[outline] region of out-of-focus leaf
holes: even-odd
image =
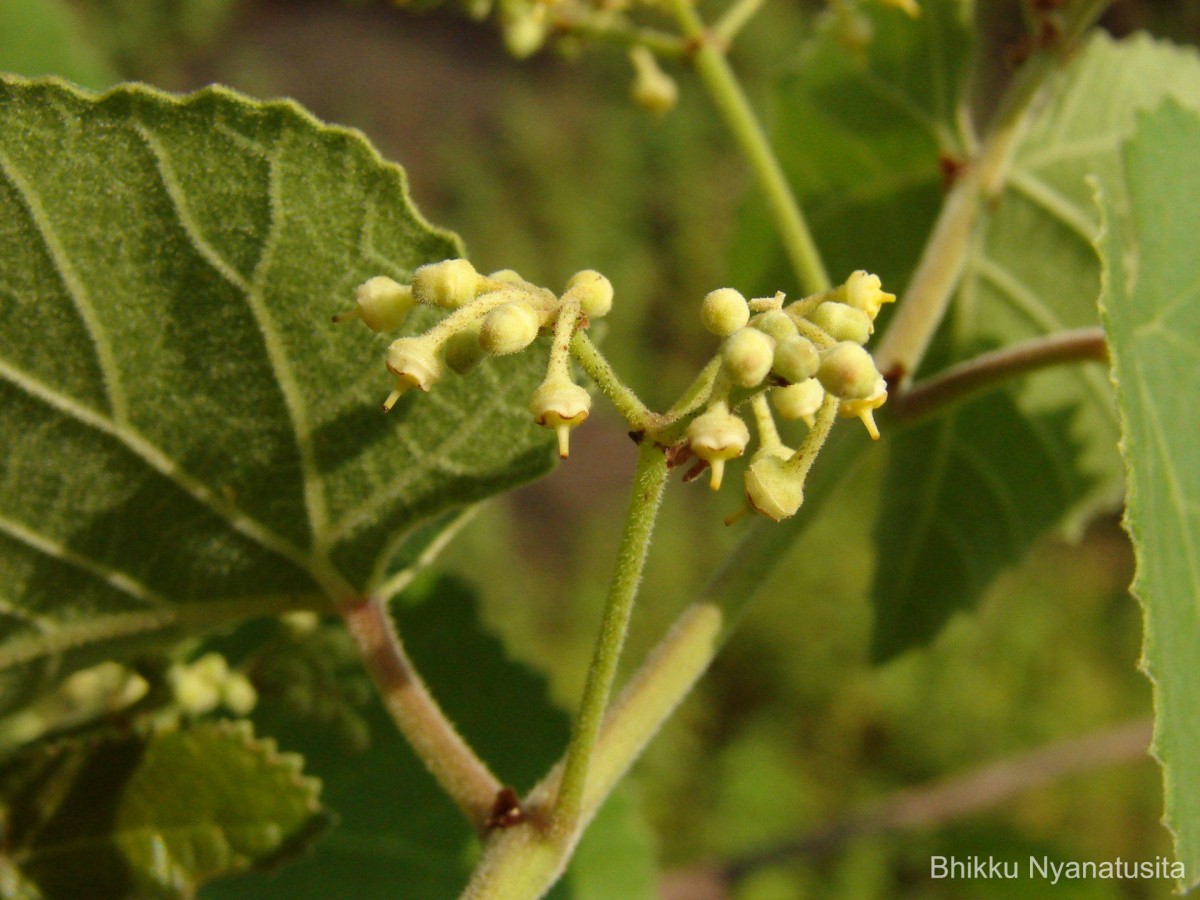
[[[1122,150],[1123,172],[1106,171],[1100,182],[1105,229],[1097,244],[1105,266],[1101,310],[1110,345],[1122,425],[1122,447],[1129,478],[1126,524],[1138,555],[1133,589],[1145,608],[1144,666],[1154,684],[1156,713],[1154,750],[1164,770],[1166,823],[1174,833],[1177,858],[1185,864],[1187,888],[1200,884],[1200,698],[1196,688],[1200,643],[1200,421],[1195,406],[1200,393],[1200,255],[1196,250],[1200,229],[1200,181],[1196,177],[1196,162],[1200,157],[1200,116],[1169,102],[1142,119]]]
[[[1078,365],[1044,372],[1026,381],[1009,416],[998,398],[950,411],[942,422],[897,435],[879,525],[880,559],[873,590],[881,631],[873,641],[877,658],[886,658],[935,633],[954,610],[973,608],[991,576],[1019,558],[1038,533],[1064,522],[1072,528],[1097,507],[1114,504],[1122,488],[1115,410],[1107,377],[1098,365]],[[1087,178],[1117,171],[1119,138],[1132,130],[1135,112],[1171,95],[1200,110],[1200,65],[1195,54],[1139,37],[1121,43],[1097,34],[1071,64],[1058,95],[1035,118],[1015,157],[1006,191],[983,221],[957,297],[949,343],[951,358],[982,342],[996,346],[1097,322],[1094,299],[1099,291],[1099,262],[1091,242],[1099,225],[1090,201]],[[971,459],[1002,462],[983,479],[965,463]],[[983,421],[987,409],[1011,424],[1005,434]]]
[[[657,895],[657,874],[653,851],[655,844],[654,836],[641,811],[635,791],[626,783],[613,792],[588,828],[570,863],[570,867],[559,890],[551,895],[576,900],[609,900],[614,897],[623,900],[653,900]]]
[[[348,752],[329,730],[298,725],[273,712],[270,698],[264,698],[258,726],[304,754],[309,768],[323,778],[323,799],[340,821],[310,855],[277,874],[248,876],[211,885],[201,895],[208,900],[275,896],[319,900],[335,896],[385,900],[399,896],[438,898],[458,896],[470,872],[474,841],[470,828],[412,753],[380,706],[370,712],[371,747],[363,753]],[[395,617],[409,654],[452,721],[504,782],[524,793],[563,752],[570,734],[567,716],[549,704],[543,680],[507,657],[500,642],[485,631],[477,617],[475,593],[461,582],[444,577],[413,590],[425,596],[399,608]],[[618,799],[597,821],[599,847],[585,837],[579,871],[572,869],[555,897],[639,897],[651,867],[650,843],[637,829],[633,812]],[[616,858],[615,871],[601,872],[598,857]]]
[[[966,0],[933,0],[921,4],[922,14],[915,19],[882,4],[863,4],[862,14],[870,24],[874,38],[860,50],[849,48],[835,18],[828,17],[776,91],[772,110],[772,138],[790,183],[804,208],[832,278],[839,281],[855,269],[866,268],[881,275],[886,285],[899,286],[907,279],[940,204],[942,177],[938,157],[962,155],[957,111],[963,95],[972,43],[971,3]],[[795,283],[761,202],[746,212],[732,254],[735,283],[755,292],[795,291]]]
[[[0,6],[0,71],[10,71],[24,76],[57,75],[89,88],[103,88],[117,81],[116,74],[102,53],[85,38],[76,8],[64,0],[5,0]]]
[[[317,800],[319,782],[301,775],[301,758],[276,752],[273,742],[256,740],[247,723],[210,723],[140,735],[107,736],[40,747],[6,762],[0,770],[0,791],[4,840],[0,858],[0,893],[49,900],[87,897],[98,900],[186,897],[211,878],[274,864],[301,852],[324,827],[326,819]]]
[[[381,160],[357,133],[321,125],[292,103],[258,103],[217,88],[179,99],[138,86],[95,97],[52,81],[0,81],[0,431],[6,438],[0,473],[0,689],[9,697],[34,683],[39,670],[68,668],[129,647],[134,640],[171,637],[256,614],[323,605],[327,597],[371,590],[387,575],[393,557],[415,554],[407,535],[426,522],[546,470],[551,461],[546,435],[529,421],[525,400],[540,374],[533,358],[509,358],[402,402],[388,418],[377,405],[391,385],[380,361],[385,341],[357,325],[333,328],[328,317],[352,304],[352,287],[375,273],[406,280],[417,265],[461,253],[456,239],[425,224],[407,196],[403,172]],[[413,539],[426,544],[437,536],[426,527]]]
[[[875,575],[876,619],[872,649],[875,659],[886,659],[933,636],[954,612],[968,606],[1003,568],[1022,557],[1035,537],[1061,520],[1062,511],[1084,496],[1091,484],[1077,467],[1069,411],[1023,416],[1008,392],[997,392],[937,419],[890,437],[889,474],[877,525],[878,558]]]

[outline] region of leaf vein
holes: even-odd
[[[121,422],[128,418],[128,404],[110,340],[100,321],[85,285],[77,272],[36,192],[4,152],[0,149],[0,170],[22,200],[63,285],[89,336],[105,386],[106,394],[114,420]]]

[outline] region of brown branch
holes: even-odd
[[[343,605],[340,613],[386,708],[416,753],[442,787],[481,835],[486,832],[504,788],[456,730],[427,689],[406,654],[384,601],[376,596]]]
[[[898,791],[793,840],[737,858],[717,866],[699,867],[671,874],[660,897],[683,897],[676,886],[688,885],[689,897],[726,898],[728,887],[759,868],[799,858],[821,858],[837,851],[849,841],[886,832],[937,827],[993,808],[1025,792],[1051,784],[1063,777],[1149,758],[1147,750],[1152,734],[1152,720],[1147,717],[1079,737],[1064,740],[956,775]]]
[[[997,386],[1005,379],[1060,364],[1087,361],[1107,362],[1107,345],[1103,330],[1098,326],[1070,330],[1013,344],[955,365],[911,387],[898,389],[888,402],[887,408],[893,420],[909,422],[925,417],[952,403],[961,401],[972,395]]]

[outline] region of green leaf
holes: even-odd
[[[211,885],[202,895],[207,900],[283,896],[300,900],[347,896],[357,900],[455,897],[466,883],[473,857],[474,838],[466,822],[417,759],[375,699],[368,715],[372,741],[366,752],[350,753],[327,728],[303,726],[279,714],[270,697],[264,697],[257,716],[260,731],[275,733],[281,742],[304,753],[308,768],[322,776],[324,802],[338,815],[339,823],[313,853],[275,875],[246,877]],[[410,656],[451,720],[505,783],[524,793],[563,752],[570,734],[567,716],[549,703],[543,679],[507,657],[502,645],[480,623],[474,590],[459,580],[441,577],[414,589],[417,601],[397,606],[396,621]],[[648,867],[632,841],[622,835],[622,857],[634,876]],[[594,885],[595,872],[577,876]],[[609,823],[609,834],[624,834]],[[612,815],[625,818],[618,804]]]
[[[956,112],[963,95],[973,40],[970,3],[965,0],[932,0],[921,4],[922,14],[915,19],[881,4],[865,4],[861,12],[871,24],[874,38],[859,52],[845,46],[835,18],[829,15],[798,57],[793,72],[781,82],[773,98],[772,131],[780,161],[807,216],[832,278],[838,282],[855,269],[866,268],[880,275],[889,287],[905,283],[942,200],[940,155],[960,156],[963,152]],[[795,283],[772,230],[764,206],[756,203],[744,216],[732,254],[735,282],[753,291],[770,293]]]
[[[1117,451],[1117,420],[1108,378],[1098,365],[1077,365],[1044,372],[1023,381],[1013,410],[1007,400],[994,398],[948,412],[943,421],[896,435],[877,532],[881,554],[872,591],[880,627],[873,641],[876,659],[885,659],[933,635],[955,610],[973,608],[992,576],[1021,557],[1037,534],[1064,522],[1073,530],[1094,510],[1115,505],[1124,481]],[[1100,271],[1092,240],[1099,226],[1089,196],[1088,177],[1117,171],[1119,139],[1133,128],[1135,112],[1172,95],[1200,109],[1200,68],[1195,54],[1139,37],[1121,43],[1097,34],[1071,64],[1053,101],[1035,117],[1014,159],[1007,188],[982,223],[955,302],[954,317],[945,340],[950,360],[970,355],[982,344],[995,346],[1095,323]],[[972,472],[971,461],[991,460],[988,478]],[[1008,432],[999,432],[989,415],[1009,424]]]
[[[326,824],[317,799],[319,783],[300,774],[300,758],[276,752],[272,742],[255,740],[248,724],[223,722],[197,725],[143,735],[129,734],[43,746],[7,762],[0,770],[4,842],[0,857],[0,881],[17,882],[28,896],[40,898],[163,898],[188,896],[201,884],[218,876],[272,865],[301,851]]]
[[[1101,311],[1110,346],[1122,426],[1122,450],[1128,470],[1127,526],[1138,557],[1133,589],[1145,608],[1144,668],[1154,684],[1156,724],[1153,749],[1164,771],[1166,822],[1174,834],[1176,855],[1186,869],[1185,888],[1200,884],[1200,694],[1196,689],[1197,661],[1200,657],[1200,430],[1195,404],[1200,392],[1200,258],[1195,249],[1200,230],[1200,183],[1195,176],[1196,159],[1200,159],[1200,116],[1170,101],[1142,119],[1122,150],[1123,174],[1109,170],[1102,176],[1100,205],[1106,227],[1097,245],[1105,265]]]
[[[1099,228],[1087,179],[1119,169],[1118,142],[1132,130],[1137,111],[1153,107],[1168,95],[1200,110],[1200,65],[1196,53],[1140,36],[1119,42],[1098,31],[1072,61],[1054,97],[1033,120],[1015,156],[1005,190],[985,223],[956,300],[955,336],[957,347],[968,348],[980,342],[1000,345],[1069,328],[1099,324],[1094,299],[1099,295],[1100,267],[1092,242]],[[1116,451],[1117,423],[1110,384],[1103,370],[1092,365],[1060,368],[1027,380],[1018,403],[1030,415],[1076,406],[1078,419],[1073,427],[1081,446],[1080,466],[1094,481],[1094,489],[1072,509],[1063,511],[1077,521],[1093,509],[1113,506],[1121,494],[1123,471]]]
[[[216,87],[180,99],[133,85],[95,98],[56,82],[0,81],[0,430],[6,437],[0,499],[0,706],[55,665],[67,669],[146,640],[168,638],[249,616],[309,606],[380,587],[397,555],[411,558],[438,535],[424,524],[548,469],[548,437],[529,420],[525,400],[540,374],[534,358],[509,358],[438,386],[429,396],[408,397],[387,417],[377,405],[391,385],[381,361],[386,340],[357,325],[333,327],[329,316],[350,306],[354,286],[375,273],[405,280],[417,265],[462,253],[454,236],[431,228],[412,207],[401,169],[383,162],[358,133],[321,125],[291,102],[257,103]]]
[[[971,606],[1000,571],[1024,554],[1036,536],[1060,521],[1063,509],[1078,501],[1091,486],[1075,465],[1070,410],[1025,416],[1007,392],[996,392],[942,417],[890,436],[887,484],[875,531],[880,552],[875,573],[876,620],[871,656],[880,662],[933,637],[955,611]]]

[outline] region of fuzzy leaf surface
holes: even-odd
[[[880,626],[873,643],[876,659],[886,659],[934,635],[954,611],[973,608],[992,576],[1020,558],[1037,535],[1060,524],[1076,525],[1093,509],[1114,505],[1123,487],[1116,414],[1108,378],[1100,365],[1084,364],[1045,371],[1022,382],[1014,411],[1006,398],[995,396],[950,411],[941,423],[909,430],[896,435],[877,535],[881,552],[872,590]],[[1100,283],[1100,264],[1091,242],[1100,225],[1091,201],[1088,179],[1119,170],[1118,143],[1133,127],[1136,113],[1170,95],[1200,110],[1200,65],[1195,54],[1141,37],[1119,42],[1097,34],[1071,63],[1055,98],[1036,116],[1016,154],[1006,189],[982,223],[956,299],[943,356],[953,362],[982,346],[997,346],[1098,322],[1095,303]],[[1002,465],[980,479],[969,461],[991,459]],[[953,527],[910,528],[908,516],[919,509],[922,523],[953,522]],[[989,415],[1012,426],[998,434]]]
[[[145,640],[176,636],[252,615],[306,607],[377,586],[420,524],[543,472],[551,462],[545,435],[529,422],[524,401],[539,375],[533,359],[510,359],[440,385],[428,396],[405,398],[389,418],[377,406],[390,384],[380,356],[387,342],[359,325],[332,327],[330,315],[351,306],[354,286],[376,273],[406,281],[416,266],[462,253],[454,236],[432,228],[415,212],[400,168],[383,162],[359,134],[323,125],[289,102],[257,103],[216,87],[180,99],[135,85],[94,97],[55,81],[0,80],[0,431],[6,438],[0,466],[0,705],[59,664],[69,668]],[[415,539],[435,539],[427,527]]]
[[[1185,864],[1187,888],[1200,883],[1200,694],[1196,689],[1197,661],[1200,657],[1200,430],[1195,402],[1200,393],[1200,257],[1196,252],[1196,235],[1200,233],[1200,184],[1194,173],[1200,153],[1200,115],[1169,102],[1143,118],[1122,151],[1123,173],[1108,172],[1101,182],[1101,204],[1106,228],[1097,245],[1105,264],[1102,316],[1110,344],[1122,426],[1122,447],[1129,478],[1126,523],[1138,557],[1133,589],[1145,609],[1144,668],[1154,683],[1156,724],[1153,749],[1164,771],[1166,822],[1175,836],[1176,857]]]
[[[140,735],[109,736],[42,746],[7,761],[0,771],[5,841],[0,857],[0,887],[6,895],[17,884],[20,896],[49,900],[85,897],[107,900],[122,898],[173,898],[191,895],[199,885],[215,877],[273,864],[299,852],[323,829],[327,819],[318,802],[319,783],[300,774],[300,757],[277,753],[272,743],[256,740],[246,723],[210,723]]]

